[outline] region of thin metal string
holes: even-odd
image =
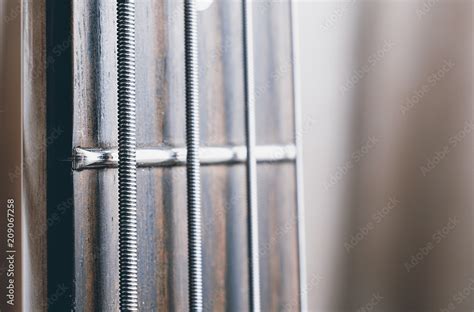
[[[136,133],[135,72],[135,0],[117,0],[117,44],[118,66],[118,109],[119,159],[118,163],[119,171],[119,276],[119,287],[120,311],[138,311],[138,254],[137,231],[137,216],[136,149]]]
[[[304,196],[303,173],[303,146],[302,142],[303,138],[301,102],[300,98],[299,63],[297,62],[299,41],[298,40],[297,15],[296,0],[291,0],[290,5],[291,16],[292,58],[292,64],[294,112],[294,127],[296,151],[296,199],[298,235],[298,248],[299,272],[300,311],[307,311],[307,292],[308,292],[306,264],[306,242],[305,237]]]
[[[252,311],[260,311],[260,276],[259,253],[259,238],[257,194],[257,165],[255,151],[256,142],[255,125],[255,107],[254,72],[254,56],[253,35],[252,12],[252,0],[243,0],[243,28],[244,64],[245,108],[247,159],[247,196],[248,206],[249,254],[250,290],[250,305]]]
[[[201,206],[200,171],[200,157],[199,152],[200,144],[199,139],[200,135],[199,126],[199,86],[198,55],[197,20],[196,5],[195,0],[184,0],[185,60],[186,104],[186,135],[187,157],[187,195],[188,227],[188,246],[189,268],[189,303],[191,311],[203,311],[202,260]]]

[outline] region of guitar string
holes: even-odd
[[[117,41],[118,83],[118,114],[119,154],[118,170],[119,184],[119,301],[120,311],[138,311],[138,253],[137,230],[137,210],[136,195],[137,191],[136,174],[136,138],[135,67],[135,0],[117,0]]]
[[[247,155],[247,203],[248,207],[249,255],[250,289],[250,306],[252,311],[260,311],[260,287],[259,238],[257,192],[257,165],[255,151],[256,142],[255,131],[255,110],[254,75],[254,49],[253,45],[252,0],[242,0],[243,26],[244,74],[245,84],[245,124]]]
[[[200,169],[200,158],[199,151],[200,147],[199,110],[199,82],[198,57],[197,17],[195,0],[184,0],[185,60],[186,104],[186,136],[187,158],[187,189],[188,237],[189,277],[189,303],[191,311],[203,311],[202,260],[201,206]]]
[[[308,311],[307,299],[308,287],[307,280],[306,257],[305,225],[304,202],[303,165],[303,136],[301,99],[299,75],[300,65],[297,61],[299,59],[298,50],[299,46],[298,35],[298,28],[297,3],[295,0],[291,0],[289,4],[290,8],[292,57],[292,65],[294,113],[294,137],[296,148],[296,196],[298,248],[299,270],[299,291],[300,311]]]

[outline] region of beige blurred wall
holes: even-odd
[[[391,1],[322,1],[296,0],[297,23],[300,30],[299,49],[302,85],[307,262],[309,311],[328,312],[370,311],[421,311],[471,311],[474,306],[473,203],[473,74],[473,2],[465,0]]]

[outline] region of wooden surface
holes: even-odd
[[[25,221],[22,226],[24,231],[23,244],[23,283],[23,310],[47,311],[47,245],[46,178],[46,147],[47,143],[46,122],[46,39],[45,31],[46,13],[44,0],[22,0],[23,18],[23,78],[23,158],[24,162],[23,173],[23,217]]]
[[[183,15],[182,2],[172,0],[160,1],[144,0],[136,3],[137,74],[137,143],[139,147],[167,145],[183,146],[185,142]],[[156,310],[187,311],[188,287],[185,168],[141,168],[138,172],[139,244],[139,292],[140,308],[145,311]],[[204,307],[206,311],[247,311],[249,299],[247,215],[244,165],[202,167],[202,182],[204,281]],[[117,147],[115,9],[114,2],[106,0],[73,1],[73,145],[85,147]],[[117,171],[113,169],[73,172],[74,192],[75,303],[78,310],[118,310],[118,217]],[[230,1],[215,1],[209,9],[199,13],[199,29],[201,124],[202,145],[244,144],[244,120],[242,28],[242,15],[240,3]],[[298,309],[298,274],[294,170],[293,163],[258,165],[262,286],[262,310]],[[255,27],[257,102],[257,139],[259,144],[287,144],[293,142],[293,116],[289,6],[287,2],[272,2],[255,9]]]
[[[0,131],[0,199],[3,215],[0,219],[0,232],[2,233],[0,267],[0,310],[21,311],[22,307],[22,276],[21,261],[23,253],[22,214],[23,193],[22,186],[22,176],[24,164],[22,157],[22,80],[21,71],[22,67],[21,60],[22,51],[21,30],[21,0],[3,0],[0,5],[0,17],[2,21],[0,28]]]

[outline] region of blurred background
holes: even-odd
[[[473,92],[473,2],[461,0],[389,1],[301,1],[296,1],[303,111],[302,132],[304,147],[304,164],[308,310],[313,311],[333,312],[346,311],[422,312],[427,311],[472,311],[474,306],[473,208]]]

